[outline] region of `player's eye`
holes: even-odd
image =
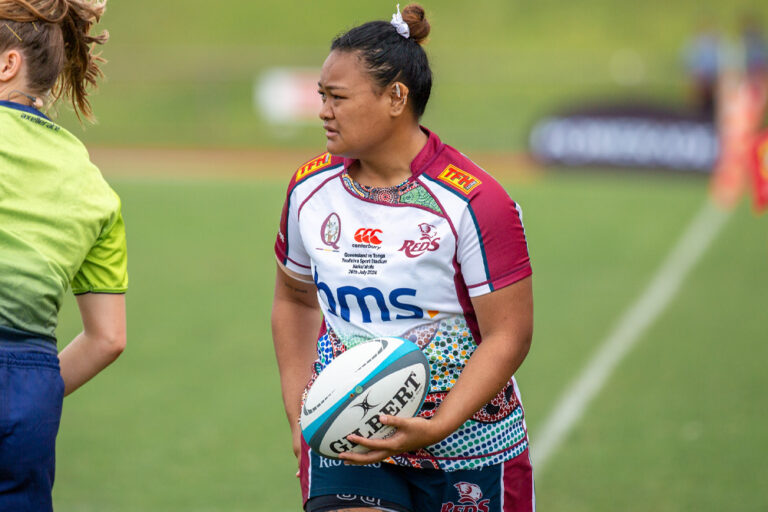
[[[322,101],[325,101],[326,99],[326,95],[323,91],[319,90],[318,89],[318,93],[320,96]]]

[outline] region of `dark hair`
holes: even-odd
[[[375,83],[382,88],[396,81],[403,82],[409,89],[409,101],[417,119],[422,116],[430,95],[432,83],[432,74],[426,54],[421,45],[430,32],[430,24],[425,18],[424,8],[416,4],[410,4],[402,10],[403,19],[409,26],[410,35],[407,39],[399,34],[391,23],[384,21],[372,21],[356,27],[334,39],[331,45],[331,51],[359,52],[362,59]]]
[[[64,95],[71,100],[77,115],[83,114],[87,120],[93,118],[87,88],[97,86],[97,79],[103,76],[98,64],[105,61],[93,52],[93,44],[103,44],[109,39],[106,30],[98,35],[90,35],[91,27],[99,21],[105,9],[106,0],[0,0],[0,51],[18,48],[28,60],[27,75],[30,92],[39,96],[50,90],[53,101]]]

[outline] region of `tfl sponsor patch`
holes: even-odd
[[[452,165],[449,165],[437,178],[463,193],[468,195],[471,191],[482,183],[479,179],[469,173],[458,168]]]
[[[330,153],[325,153],[311,160],[300,167],[297,172],[295,182],[297,183],[309,175],[330,165],[331,161],[331,157]]]

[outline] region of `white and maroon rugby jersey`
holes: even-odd
[[[290,182],[275,248],[278,261],[286,268],[314,281],[325,321],[318,340],[315,373],[319,373],[333,358],[355,344],[380,336],[401,336],[418,344],[431,364],[431,387],[420,415],[430,418],[458,378],[467,360],[482,340],[470,298],[491,292],[532,275],[520,208],[490,175],[430,131],[427,144],[411,163],[412,176],[397,188],[367,188],[352,181],[346,171],[353,160],[323,154],[300,167]],[[433,446],[388,460],[401,465],[455,470],[487,466],[513,458],[527,449],[528,439],[518,390],[513,377],[504,389],[452,435]]]

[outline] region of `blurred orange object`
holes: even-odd
[[[761,213],[768,208],[768,131],[765,131],[757,137],[753,153],[754,160],[752,165],[753,185],[753,205],[755,212]]]
[[[739,74],[733,74],[724,78],[721,83],[718,118],[718,124],[720,140],[720,155],[714,170],[712,180],[712,194],[715,201],[721,207],[730,209],[736,206],[742,195],[747,184],[749,172],[752,167],[755,142],[766,104],[766,93],[765,88],[748,80]]]

